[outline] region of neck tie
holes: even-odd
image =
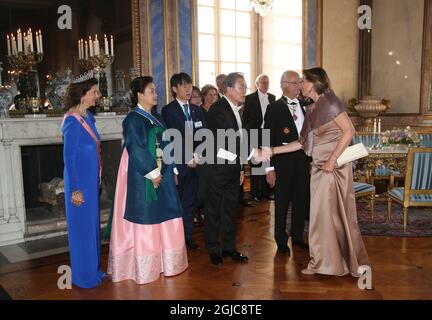
[[[188,121],[188,126],[191,126],[192,119],[189,112],[189,105],[187,104],[182,105],[184,106],[184,111],[186,119],[187,123]]]

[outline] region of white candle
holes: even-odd
[[[11,47],[9,35],[7,35],[7,44],[8,52],[8,56],[11,56]]]
[[[379,119],[378,124],[378,134],[381,134],[381,119]]]
[[[34,48],[33,37],[31,29],[29,29],[29,40],[30,48],[30,52],[34,52]]]
[[[87,60],[89,56],[89,52],[88,43],[89,42],[85,41],[85,59]]]
[[[94,48],[94,54],[98,56],[99,55],[100,55],[99,39],[98,41],[97,35],[95,35]]]
[[[25,33],[24,34],[24,54],[27,54],[28,52],[28,39]]]
[[[109,55],[108,42],[108,40],[106,35],[104,35],[104,45],[105,55]]]
[[[10,36],[12,37],[12,51],[13,55],[16,55],[18,52],[16,39],[14,35]]]
[[[22,52],[23,51],[22,46],[22,40],[23,42],[21,31],[19,28],[17,33],[18,47],[18,52]]]
[[[43,46],[42,35],[41,30],[39,30],[39,34],[40,48],[40,53],[43,53]]]
[[[377,132],[377,122],[375,117],[373,125],[373,134],[375,135]]]
[[[114,56],[114,45],[113,36],[111,35],[110,43],[111,47],[111,56]]]
[[[94,54],[94,46],[93,41],[90,35],[89,40],[89,55],[91,58]]]
[[[40,47],[39,38],[39,34],[37,30],[36,32],[36,43],[37,53],[40,53]]]

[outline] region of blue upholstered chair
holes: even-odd
[[[421,133],[419,134],[422,139],[420,145],[423,147],[432,147],[432,132],[424,132],[426,133]]]
[[[388,193],[388,219],[391,220],[392,208],[392,202],[393,200],[403,206],[404,222],[404,233],[407,229],[408,219],[408,208],[411,206],[425,206],[432,207],[432,147],[422,148],[424,147],[409,148],[407,159],[407,165],[405,177],[405,186],[400,188],[393,188]]]
[[[369,197],[370,201],[371,215],[372,220],[374,220],[375,210],[375,195],[376,189],[374,185],[366,183],[354,182],[354,186],[355,196],[356,198]]]
[[[363,143],[365,147],[370,147],[378,142],[378,139],[371,134],[357,134],[353,137],[352,142],[352,144]]]

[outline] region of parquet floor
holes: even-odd
[[[69,263],[68,254],[63,254],[7,265],[0,268],[0,283],[13,299],[102,299],[211,300],[244,300],[325,299],[432,299],[432,238],[363,237],[365,242],[372,265],[373,273],[372,281],[374,290],[366,291],[357,288],[357,279],[350,276],[334,277],[317,275],[309,276],[303,275],[299,272],[308,264],[308,253],[295,248],[290,258],[277,253],[273,237],[272,202],[263,202],[260,206],[244,209],[239,212],[238,233],[238,249],[249,256],[249,263],[243,265],[226,259],[222,267],[211,266],[204,246],[202,229],[198,229],[195,234],[195,241],[201,245],[201,250],[187,252],[191,264],[184,273],[175,277],[165,278],[162,274],[158,281],[145,285],[137,285],[132,281],[113,283],[106,279],[98,288],[83,290],[75,287],[71,290],[60,290],[57,286],[58,277],[57,270],[59,266]],[[102,265],[105,270],[107,265],[108,247],[104,246],[102,250]]]

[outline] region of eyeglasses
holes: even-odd
[[[302,78],[301,80],[295,82],[291,81],[282,81],[282,83],[287,83],[295,85],[301,85],[303,82]]]

